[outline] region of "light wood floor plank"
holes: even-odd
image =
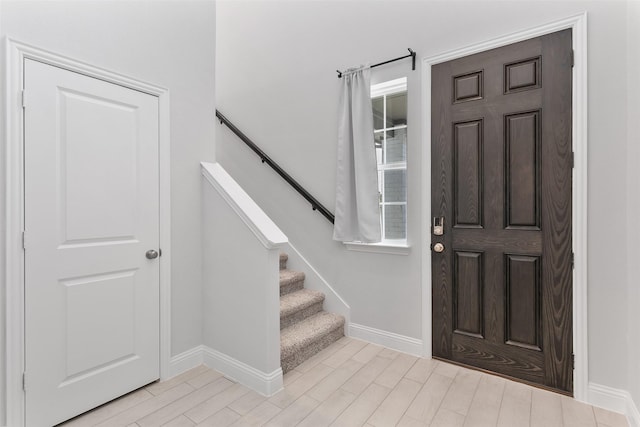
[[[406,415],[404,415],[400,420],[397,425],[397,427],[428,427],[428,424],[425,423],[414,419]]]
[[[237,421],[241,416],[232,410],[228,408],[224,408],[202,422],[197,425],[199,427],[227,427]]]
[[[196,424],[185,416],[183,415],[178,416],[180,417],[175,418],[167,423],[163,424],[162,427],[192,427],[196,425]]]
[[[353,402],[357,396],[341,389],[338,389],[332,394],[319,406],[310,414],[299,423],[297,427],[324,427],[329,425]]]
[[[453,378],[456,376],[460,369],[465,369],[453,364],[439,361],[434,371],[435,372],[441,375],[446,376]]]
[[[175,401],[193,392],[194,388],[185,383],[181,383],[173,388],[168,390],[161,394],[145,401],[102,422],[96,425],[100,427],[121,427],[130,424],[147,415],[161,409]]]
[[[302,371],[298,371],[294,369],[290,371],[283,375],[283,386],[287,386],[290,384],[298,378],[303,375]]]
[[[71,420],[61,425],[60,427],[80,427],[97,424],[114,416],[128,409],[132,408],[154,396],[144,388],[137,390],[107,404],[101,406],[93,410]]]
[[[320,402],[310,397],[305,394],[279,413],[264,426],[269,427],[288,427],[297,425],[299,422],[307,416],[318,406]]]
[[[391,364],[376,378],[375,382],[390,389],[394,388],[402,378],[411,368],[416,362],[418,358],[414,356],[406,354],[400,354],[399,356],[392,360]]]
[[[361,350],[367,343],[363,341],[355,339],[351,339],[345,346],[337,351],[332,355],[323,361],[322,363],[333,368],[337,368]]]
[[[452,378],[438,374],[434,372],[425,383],[407,410],[406,415],[412,418],[427,424],[431,423],[439,408],[453,380]]]
[[[196,423],[202,422],[209,417],[222,409],[249,392],[249,389],[240,384],[233,384],[233,385],[214,395],[210,398],[203,402],[191,407],[191,409],[185,411],[185,415]]]
[[[301,376],[285,388],[267,400],[282,409],[283,409],[292,403],[332,372],[334,369],[322,363]]]
[[[394,359],[402,353],[398,351],[386,348],[382,348],[384,349],[377,355],[384,358],[393,359]]]
[[[351,427],[363,425],[366,421],[392,390],[373,382],[352,404],[348,406],[346,410],[330,425],[336,427]]]
[[[385,348],[376,344],[368,344],[352,357],[352,359],[363,364],[367,363],[373,359],[378,354]]]
[[[419,358],[409,371],[405,374],[405,378],[413,380],[422,384],[424,384],[435,368],[439,362],[433,359]]]
[[[506,380],[499,377],[484,374],[480,381],[465,420],[464,427],[476,427],[495,426],[497,422],[503,395]]]
[[[325,400],[348,380],[365,365],[352,359],[350,359],[343,364],[328,375],[317,384],[309,390],[306,394],[316,400],[321,401]]]
[[[535,388],[532,388],[531,422],[531,427],[563,427],[563,421],[561,396],[555,393]]]
[[[433,419],[433,420],[429,427],[463,427],[465,420],[465,416],[456,412],[446,409],[440,408]],[[516,425],[511,427],[517,427]]]
[[[228,408],[241,415],[245,415],[267,399],[266,397],[250,389],[248,392],[239,398],[227,405]]]
[[[467,369],[459,370],[442,402],[442,408],[456,412],[465,415],[467,414],[472,401],[481,378],[482,374],[478,372]]]
[[[181,383],[185,382],[194,378],[203,373],[211,371],[205,365],[201,365],[197,367],[184,372],[166,381],[160,382],[156,382],[147,386],[146,385],[146,390],[154,395],[158,395],[172,388]]]
[[[364,391],[391,363],[392,359],[385,358],[378,356],[373,359],[350,378],[341,388],[353,394],[358,395]]]
[[[238,427],[243,426],[261,426],[267,422],[279,413],[282,410],[268,401],[265,401],[250,412],[242,417],[231,426]]]
[[[599,426],[602,424],[611,427],[628,427],[629,425],[627,418],[625,415],[610,411],[594,406],[593,408],[596,420]]]
[[[187,381],[186,382],[193,387],[197,389],[211,383],[221,377],[222,377],[222,374],[214,370],[209,370]]]
[[[629,427],[625,416],[578,402],[568,397],[441,361],[423,359],[351,338],[343,338],[300,370],[294,369],[284,377],[285,388],[269,399],[203,366],[190,370],[162,383],[154,383],[97,408],[67,422],[62,427],[98,426],[103,427],[178,427],[276,426],[321,427],[334,426],[357,427],[485,427]]]
[[[176,400],[156,411],[135,421],[142,427],[157,427],[186,412],[203,402],[234,385],[234,383],[223,377],[221,377],[213,382],[181,398]]]
[[[530,427],[530,422],[532,395],[531,387],[517,382],[507,381],[505,385],[505,389],[499,414],[497,427],[510,427],[515,426]]]
[[[421,384],[411,380],[403,378],[380,405],[367,421],[370,424],[377,427],[395,426],[399,421],[421,388]]]
[[[579,402],[571,398],[563,396],[561,399],[562,405],[563,421],[565,427],[597,427],[593,407],[589,405]]]
[[[296,367],[292,372],[296,372],[305,373],[334,354],[341,349],[346,345],[347,341],[343,341],[339,340],[339,341],[333,343],[326,348],[321,351],[305,361]],[[285,374],[289,376],[289,373]]]

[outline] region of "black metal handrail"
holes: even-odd
[[[220,111],[216,110],[216,117],[219,119],[220,123],[225,125],[260,157],[262,162],[267,164],[273,169],[302,196],[311,204],[313,211],[317,210],[329,221],[333,224],[335,221],[335,216],[296,181],[265,153],[248,137],[223,115]]]

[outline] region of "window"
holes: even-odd
[[[407,91],[406,78],[402,78],[372,86],[371,91],[373,109],[374,137],[378,168],[378,180],[380,200],[382,239],[382,244],[401,245],[406,245],[407,231]]]

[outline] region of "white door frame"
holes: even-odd
[[[24,176],[22,91],[24,87],[23,72],[25,59],[31,59],[155,96],[159,99],[159,161],[160,171],[159,180],[160,202],[160,246],[162,253],[160,260],[160,377],[165,380],[169,374],[171,320],[170,315],[171,278],[170,215],[170,163],[169,94],[168,89],[137,80],[7,38],[5,44],[6,60],[5,101],[4,168],[4,195],[6,236],[5,253],[5,275],[6,291],[5,295],[6,349],[5,377],[6,381],[6,425],[23,426],[25,421],[25,398],[23,387],[25,329],[24,324],[24,255],[22,237],[24,226]]]
[[[423,353],[425,357],[432,357],[432,278],[431,251],[427,249],[430,239],[431,197],[431,67],[436,64],[566,29],[572,29],[572,40],[574,55],[574,63],[572,79],[572,144],[575,155],[574,161],[572,195],[572,232],[575,261],[573,275],[573,346],[575,357],[574,382],[574,398],[580,401],[587,401],[588,380],[587,308],[587,124],[587,12],[540,26],[426,58],[422,61],[423,83],[423,143],[422,176],[423,189],[422,198],[422,228],[427,236],[422,258],[422,273]]]

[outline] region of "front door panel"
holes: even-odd
[[[433,355],[437,357],[476,367],[569,393],[573,387],[572,363],[571,168],[571,30],[560,32],[436,65],[432,72],[432,217],[444,217],[443,236],[432,235],[432,244],[443,243],[445,251],[432,253],[433,271]]]

